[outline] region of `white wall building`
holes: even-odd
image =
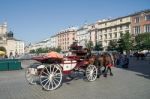
[[[24,54],[24,42],[20,40],[15,39],[13,36],[13,32],[9,31],[11,32],[8,32],[7,27],[7,23],[5,22],[1,25],[0,26],[0,47],[5,49],[5,51],[8,57],[9,56],[11,52],[13,56]]]
[[[95,26],[97,34],[97,41],[103,42],[102,43],[103,48],[104,46],[104,50],[106,50],[108,45],[111,39],[112,40],[118,40],[121,36],[121,34],[125,34],[127,32],[131,33],[131,17],[129,16],[124,16],[126,17],[122,17],[114,19],[109,20],[101,21],[96,22]]]
[[[53,35],[55,36],[51,36],[51,43],[50,41],[51,46],[49,47],[53,48],[57,48],[58,46],[58,39],[57,35]]]
[[[88,27],[88,25],[85,25],[81,27],[77,30],[76,34],[76,38],[75,38],[78,42],[79,45],[85,47],[86,40],[87,41],[91,40],[90,39],[90,35]]]

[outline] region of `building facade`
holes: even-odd
[[[62,50],[63,51],[68,51],[70,46],[75,40],[76,36],[76,32],[77,28],[73,27],[71,28],[69,28],[60,32],[57,34],[58,40],[58,45]]]
[[[85,47],[85,45],[88,41],[92,41],[94,46],[98,43],[100,42],[105,51],[106,50],[111,40],[117,41],[120,39],[121,35],[127,33],[127,32],[131,34],[133,37],[139,34],[139,33],[150,32],[150,10],[145,10],[143,11],[142,11],[125,16],[112,19],[103,19],[96,22],[92,24],[86,24],[80,27],[79,29],[75,28],[69,28],[59,32],[55,35],[50,37],[50,38],[46,45],[47,45],[53,48],[53,47],[58,48],[56,47],[61,47],[62,51],[68,51],[70,46],[73,42],[73,41],[77,40],[79,45]],[[41,44],[37,44],[34,46],[42,46],[45,44],[39,43]],[[6,31],[5,29],[2,31]]]
[[[11,32],[8,32],[7,27],[7,23],[5,22],[1,25],[0,26],[0,47],[4,49],[5,49],[6,55],[9,56],[10,56],[10,54],[11,52],[13,56],[17,56],[23,54],[24,54],[24,42],[20,40],[15,39],[13,36],[13,32],[9,31]]]
[[[131,30],[134,36],[135,36],[141,33],[150,32],[150,10],[146,10],[144,11],[138,12],[132,15],[131,16],[131,26],[132,28],[131,29],[133,30]]]
[[[58,36],[56,35],[49,37],[51,38],[51,42],[48,43],[51,43],[51,48],[58,48]]]
[[[95,26],[95,30],[97,37],[96,35],[96,40],[97,42],[101,42],[104,49],[105,50],[106,50],[110,41],[113,40],[117,41],[121,36],[121,34],[125,34],[126,32],[131,33],[131,20],[130,16],[124,16],[126,17],[122,17],[114,19],[109,19],[96,22]]]
[[[75,38],[78,42],[79,45],[85,47],[86,40],[87,41],[91,40],[90,39],[90,34],[88,30],[89,30],[88,27],[88,25],[85,25],[81,27],[77,30],[76,34],[76,38]]]

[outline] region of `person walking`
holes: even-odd
[[[125,54],[123,63],[122,67],[124,68],[128,68],[129,63],[129,59],[127,55],[126,56]]]

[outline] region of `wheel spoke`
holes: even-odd
[[[55,87],[57,85],[55,81],[53,80],[52,81],[54,84]]]
[[[42,73],[46,74],[48,77],[49,74],[44,71]]]
[[[52,89],[51,87],[52,90],[53,88],[53,81],[50,81]]]
[[[40,82],[42,83],[48,80],[47,78],[42,81]]]
[[[49,88],[51,83],[49,81],[48,88],[49,89],[51,88]]]
[[[54,73],[55,75],[59,69],[56,68],[56,72],[55,70]]]
[[[42,75],[41,78],[48,78],[48,76],[46,76]]]
[[[57,73],[53,75],[55,76],[53,77],[60,77],[61,75],[61,73]]]
[[[49,72],[47,67],[45,67],[47,72],[50,74],[50,72]]]
[[[60,81],[54,78],[54,80],[58,82],[59,84]]]
[[[90,77],[90,75],[87,75],[88,80]]]
[[[60,78],[60,76],[54,76],[54,78]]]
[[[56,67],[53,67],[52,72],[54,72],[55,68]]]
[[[49,80],[47,80],[48,81],[44,84],[44,88],[49,82]]]

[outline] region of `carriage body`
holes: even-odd
[[[35,57],[32,59],[41,63],[36,64],[32,64],[28,69],[27,67],[26,73],[26,77],[27,81],[31,84],[36,84],[36,80],[34,80],[34,77],[38,77],[40,79],[40,83],[45,90],[54,90],[58,88],[61,84],[63,79],[63,75],[71,75],[72,72],[81,70],[81,69],[83,70],[86,77],[88,81],[95,81],[97,77],[97,67],[94,65],[90,64],[89,60],[84,58],[86,53],[80,50],[72,51],[72,52],[77,54],[76,55],[68,56],[62,58],[50,57]]]

